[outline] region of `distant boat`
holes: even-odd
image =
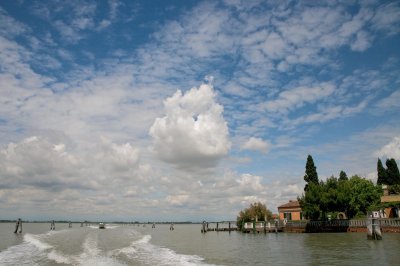
[[[99,229],[105,229],[105,224],[103,223],[99,223]]]

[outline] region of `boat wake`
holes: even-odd
[[[194,255],[187,255],[179,254],[172,250],[167,248],[154,245],[150,243],[151,237],[150,235],[144,235],[141,239],[133,241],[130,246],[114,251],[114,254],[123,255],[127,256],[129,259],[137,262],[141,265],[182,265],[210,265],[203,262],[204,259],[198,256]]]
[[[71,240],[70,229],[64,231],[50,232],[43,234],[25,234],[22,243],[8,248],[0,252],[0,265],[50,265],[54,264],[77,265],[181,265],[206,265],[201,257],[194,255],[185,255],[176,253],[175,251],[167,248],[154,245],[150,243],[151,235],[142,235],[136,231],[131,231],[126,240],[133,239],[127,246],[121,248],[105,250],[109,243],[102,238],[100,231],[92,230],[86,231],[86,235],[81,235],[80,239],[72,239],[78,243],[69,244],[74,248],[69,247],[65,242],[66,239]]]

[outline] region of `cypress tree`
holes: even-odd
[[[339,180],[343,181],[348,180],[347,174],[342,170],[339,175]]]
[[[377,172],[378,176],[377,183],[378,185],[387,184],[388,184],[386,169],[384,168],[380,159],[378,157],[377,168]]]
[[[314,163],[313,159],[311,155],[308,155],[306,165],[306,167],[304,179],[307,183],[304,189],[306,191],[309,183],[313,183],[318,184],[319,180],[318,179],[318,175]]]
[[[395,159],[391,158],[386,160],[386,164],[387,168],[386,173],[387,175],[388,185],[391,185],[400,184],[400,173],[396,162]]]

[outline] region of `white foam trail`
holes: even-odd
[[[117,225],[112,225],[106,224],[105,227],[107,229],[114,229],[120,227]]]
[[[42,257],[41,251],[40,251],[35,247],[27,243],[23,243],[18,245],[7,248],[7,249],[0,252],[0,265],[4,266],[25,265],[38,265],[35,261],[35,259]]]
[[[38,265],[37,261],[40,261],[44,259],[47,251],[53,248],[52,246],[45,242],[40,239],[40,235],[24,234],[24,242],[18,245],[10,247],[0,253],[0,265]]]
[[[58,263],[71,264],[71,260],[67,257],[61,253],[55,250],[53,246],[40,240],[40,239],[42,235],[36,235],[26,234],[24,237],[24,241],[34,246],[38,249],[42,251],[47,251],[47,258],[50,260],[56,261]],[[50,231],[43,235],[48,236],[58,234],[62,231],[54,232],[56,231]]]
[[[94,229],[98,229],[99,227],[98,226],[90,225],[86,227],[88,227]]]
[[[101,252],[100,251],[97,246],[97,236],[96,238],[92,235],[88,235],[85,240],[82,246],[83,250],[83,252],[80,256],[85,258],[88,257],[92,257],[97,255]]]
[[[133,242],[132,241],[132,245],[139,244],[144,244],[149,243],[151,239],[151,235],[146,235],[144,236],[140,239]]]
[[[98,247],[97,239],[97,235],[93,236],[94,235],[88,235],[82,245],[83,251],[75,260],[76,260],[77,264],[82,265],[94,265],[92,266],[103,265],[107,266],[110,265],[124,265],[115,259],[110,257],[106,257],[101,255],[101,251]]]
[[[54,250],[52,250],[47,256],[49,260],[52,260],[56,262],[62,264],[60,263],[67,264],[73,264],[72,259],[61,253]]]
[[[54,247],[40,240],[38,235],[26,234],[24,236],[24,241],[33,245],[39,249],[40,250],[44,250],[49,249]]]
[[[195,255],[188,255],[178,254],[174,251],[170,249],[163,247],[156,246],[150,243],[151,237],[150,235],[144,235],[141,239],[133,241],[130,246],[114,251],[118,254],[123,253],[129,258],[138,261],[144,265],[163,265],[167,266],[186,265],[190,266],[195,265],[208,265],[203,262],[204,259],[199,256]]]

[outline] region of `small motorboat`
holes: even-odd
[[[99,223],[99,229],[105,229],[105,224],[103,223]]]

